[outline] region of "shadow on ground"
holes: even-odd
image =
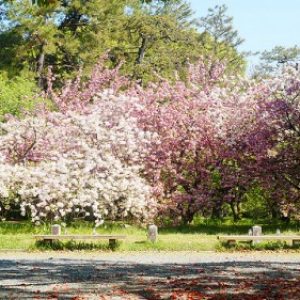
[[[92,299],[112,299],[116,300],[131,299],[187,299],[191,300],[210,299],[292,299],[298,300],[300,296],[300,267],[298,263],[259,262],[235,262],[188,264],[149,264],[115,263],[102,260],[80,260],[52,259],[36,261],[32,260],[0,260],[0,299],[71,299],[75,300]]]

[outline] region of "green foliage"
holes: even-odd
[[[241,73],[245,72],[246,63],[244,55],[238,52],[238,46],[242,44],[244,41],[239,35],[238,31],[234,29],[233,22],[233,17],[227,16],[227,5],[218,5],[213,8],[209,8],[207,16],[200,19],[199,26],[203,31],[200,38],[200,42],[205,50],[205,55],[226,63],[228,73],[234,72]]]
[[[223,42],[234,47],[239,46],[244,40],[239,37],[238,31],[234,29],[233,24],[233,17],[227,16],[227,6],[223,4],[224,5],[216,6],[208,10],[208,15],[200,19],[200,24],[205,30],[205,32],[209,33],[214,39],[220,42]]]
[[[182,73],[187,66],[188,58],[195,59],[200,57],[200,53],[197,47],[196,33],[191,29],[182,30],[178,28],[178,24],[175,17],[174,18],[167,15],[149,15],[142,11],[137,15],[133,16],[128,25],[128,40],[133,50],[126,58],[127,63],[125,66],[127,74],[131,74],[135,78],[140,79],[146,82],[157,78],[155,74],[156,73],[163,77],[170,78],[174,78],[175,72]]]
[[[16,30],[12,29],[7,29],[6,31],[0,32],[0,70],[5,70],[6,74],[10,77],[17,75],[21,69],[25,68],[26,63],[18,58],[20,54],[19,51],[22,45],[22,38],[20,34]]]
[[[264,76],[269,76],[279,71],[281,67],[288,65],[299,69],[300,51],[300,47],[296,46],[290,47],[277,46],[272,49],[263,51],[260,56],[260,63],[256,66],[252,75],[253,77]]]
[[[29,77],[23,76],[18,76],[13,79],[7,79],[4,74],[0,74],[0,121],[3,120],[3,116],[6,114],[11,114],[16,116],[20,116],[24,111],[28,111],[32,110],[39,101],[36,95],[38,91],[38,89],[33,79]]]
[[[48,66],[52,66],[59,82],[69,77],[74,77],[78,70],[83,67],[83,73],[88,74],[95,63],[103,53],[107,51],[112,67],[124,59],[123,72],[135,79],[139,79],[144,83],[155,80],[160,76],[174,79],[175,73],[184,78],[188,62],[194,62],[202,57],[211,57],[216,60],[226,60],[231,71],[244,70],[244,58],[236,51],[236,44],[229,43],[227,39],[228,34],[236,31],[227,26],[228,33],[225,39],[215,39],[208,30],[204,34],[198,33],[190,6],[183,0],[151,1],[129,0],[98,0],[86,1],[74,0],[66,1],[34,0],[35,6],[26,0],[14,1],[2,1],[3,14],[4,18],[0,23],[3,29],[0,33],[0,69],[7,71],[12,78],[24,69],[28,69],[35,73],[39,86],[45,88],[45,79]],[[219,17],[227,25],[228,21],[222,13]]]
[[[259,187],[253,187],[244,194],[244,200],[242,204],[242,214],[246,217],[250,218],[254,220],[268,218],[270,214],[268,199],[266,192]]]
[[[13,50],[17,56],[11,56],[9,65],[14,65],[17,72],[27,67],[36,74],[42,88],[45,84],[45,74],[47,71],[47,66],[52,65],[56,74],[62,77],[77,71],[82,64],[89,65],[93,65],[98,58],[103,52],[111,47],[115,40],[114,35],[121,31],[121,25],[124,17],[124,9],[126,1],[112,1],[94,0],[89,2],[85,2],[77,0],[69,1],[65,1],[56,5],[32,5],[26,0],[7,2],[5,8],[5,22],[11,25],[0,35],[0,43],[2,43],[2,38],[11,39],[14,37],[19,37],[19,43],[7,45],[5,51],[0,51],[0,60]],[[5,69],[7,65],[2,65]]]

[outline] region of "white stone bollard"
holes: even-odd
[[[262,227],[257,225],[256,225],[252,227],[253,236],[261,236],[262,234]],[[261,241],[259,240],[253,240],[253,244],[259,243]]]
[[[280,235],[281,233],[280,229],[277,229],[276,231],[276,235]]]
[[[51,234],[54,235],[60,235],[61,233],[61,226],[57,224],[53,225],[51,227]]]
[[[148,230],[148,240],[152,241],[150,242],[155,242],[157,240],[158,232],[158,227],[156,225],[152,224],[153,225],[149,225]]]
[[[252,227],[253,236],[261,236],[262,234],[262,227],[257,225],[256,225]]]

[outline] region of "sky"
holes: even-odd
[[[246,41],[238,48],[242,51],[257,51],[270,50],[276,46],[293,47],[291,46],[300,45],[300,37],[299,33],[300,27],[300,0],[190,0],[191,5],[197,17],[206,16],[208,8],[218,5],[225,4],[228,8],[228,15],[233,16],[234,25],[242,37]],[[257,59],[251,58],[250,63],[255,63]]]

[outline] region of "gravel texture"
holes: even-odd
[[[75,300],[92,299],[111,299],[115,300],[132,299],[239,299],[287,299],[300,300],[300,253],[287,253],[257,252],[235,253],[195,252],[142,252],[124,253],[116,252],[112,253],[56,252],[33,253],[15,252],[0,252],[0,299],[71,299]]]

